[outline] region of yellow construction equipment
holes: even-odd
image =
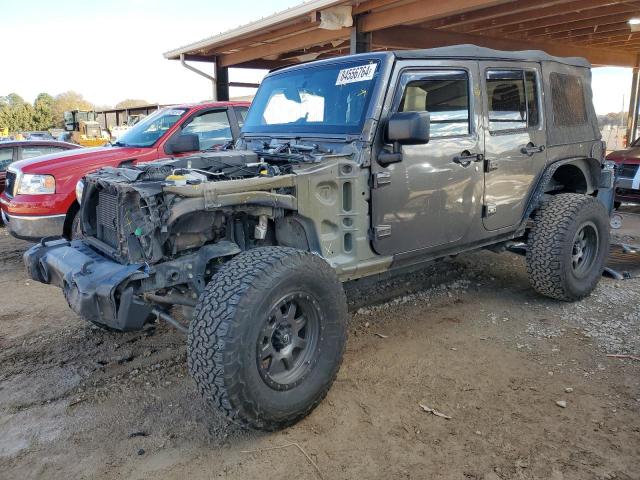
[[[110,142],[111,138],[107,131],[103,131],[97,120],[96,113],[92,111],[73,110],[64,112],[64,118],[65,128],[69,134],[69,140],[85,147],[93,147],[102,146]]]

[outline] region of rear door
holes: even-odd
[[[519,223],[523,215],[530,192],[534,185],[536,177],[543,170],[546,163],[546,136],[541,105],[541,74],[540,65],[535,63],[480,62],[485,117],[485,143],[484,148],[486,157],[483,220],[484,227],[488,230],[496,230],[511,227]]]
[[[479,125],[482,98],[475,93],[478,71],[476,62],[438,61],[420,62],[420,68],[411,67],[400,71],[394,79],[396,87],[389,113],[407,111],[429,111],[431,120],[431,138],[427,144],[402,146],[402,162],[383,167],[374,161],[372,165],[374,180],[372,195],[373,246],[378,253],[387,255],[412,252],[455,243],[464,237],[480,214],[483,182],[482,155],[482,132]]]

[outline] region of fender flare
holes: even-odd
[[[560,167],[568,165],[572,165],[579,169],[585,178],[587,189],[587,193],[592,193],[598,189],[600,182],[600,174],[602,166],[601,162],[591,157],[572,157],[556,161],[547,165],[536,186],[533,193],[530,197],[523,218],[523,226],[530,217],[534,210],[538,207],[543,196],[547,191],[553,177]]]

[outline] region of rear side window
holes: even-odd
[[[583,83],[580,77],[572,75],[562,74],[554,72],[550,74],[550,80],[554,121],[555,126],[572,126],[583,125],[587,123],[587,115]]]
[[[467,72],[433,72],[422,74],[414,80],[409,80],[405,87],[398,111],[402,112],[417,111],[428,111],[430,115],[430,134],[432,138],[439,137],[466,135],[470,133],[469,94],[469,81]],[[411,74],[412,79],[416,74]]]
[[[536,73],[532,71],[518,70],[489,70],[486,76],[486,85],[488,102],[489,128],[491,132],[511,130],[517,130],[535,127],[539,126],[539,99]]]
[[[22,147],[22,153],[21,158],[24,159],[32,158],[38,156],[45,155],[58,152],[62,150],[62,149],[58,147],[42,146],[34,146],[32,147]]]

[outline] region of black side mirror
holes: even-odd
[[[386,140],[393,144],[393,152],[383,151],[378,155],[378,163],[384,166],[393,163],[397,163],[402,160],[401,145],[408,145],[425,144],[429,142],[430,138],[430,117],[429,112],[423,111],[418,112],[396,112],[389,119],[386,130]]]
[[[171,154],[178,153],[200,151],[199,139],[198,135],[194,134],[181,134],[176,138],[171,141],[167,146],[166,153]]]

